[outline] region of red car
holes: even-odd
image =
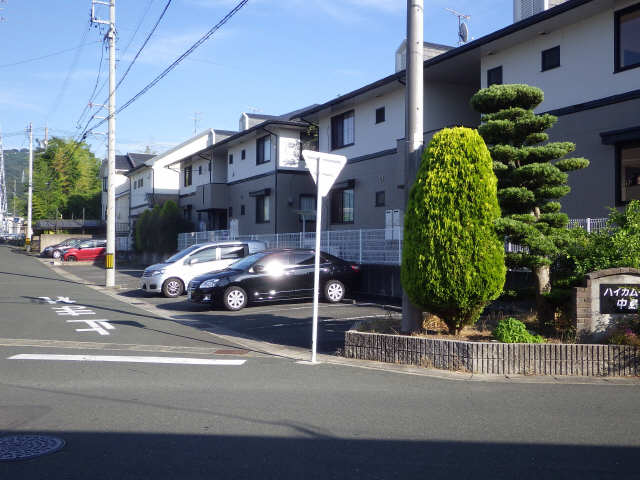
[[[99,257],[104,256],[106,252],[106,240],[86,240],[71,248],[66,251],[63,257],[65,261],[75,261],[94,260]]]

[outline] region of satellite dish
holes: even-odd
[[[469,33],[467,25],[463,22],[461,22],[459,28],[459,41],[462,43],[466,43],[468,40],[468,35]]]

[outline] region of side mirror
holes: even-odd
[[[253,269],[255,273],[264,273],[265,269],[265,266],[261,264],[257,264],[259,265],[254,265]]]

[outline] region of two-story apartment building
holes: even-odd
[[[301,158],[301,144],[314,139],[308,137],[309,124],[305,122],[288,120],[294,113],[283,116],[277,116],[242,113],[239,123],[239,131],[203,150],[176,161],[181,173],[180,204],[186,218],[195,223],[200,230],[229,229],[232,220],[236,220],[239,234],[288,232],[299,231],[303,225],[299,211],[315,208],[314,186]],[[170,164],[169,168],[177,168]]]
[[[126,153],[128,154],[115,156],[115,174],[114,179],[116,186],[116,228],[117,234],[128,235],[129,229],[129,211],[130,207],[129,200],[130,197],[129,192],[130,188],[127,174],[154,156],[153,154]],[[101,176],[103,181],[103,185],[101,197],[102,204],[102,222],[106,221],[107,197],[107,163],[105,159],[101,166]]]
[[[574,218],[606,216],[608,207],[624,205],[630,198],[640,198],[640,4],[637,0],[577,0],[542,2],[538,14],[534,8],[527,16],[521,0],[514,0],[514,6],[519,7],[514,24],[454,49],[439,52],[424,61],[424,133],[425,144],[438,129],[455,125],[477,126],[481,117],[469,107],[469,100],[478,89],[494,83],[525,83],[543,88],[546,97],[536,112],[549,112],[559,117],[558,123],[549,133],[552,140],[567,140],[577,143],[576,155],[591,159],[590,168],[570,174],[571,194],[562,200],[564,211]],[[298,118],[319,125],[319,150],[348,156],[348,163],[329,195],[329,228],[381,228],[385,226],[385,212],[389,209],[401,209],[403,204],[405,116],[405,71],[401,71],[299,114]],[[396,65],[404,66],[398,58],[399,49],[396,56]]]

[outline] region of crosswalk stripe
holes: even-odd
[[[7,358],[17,360],[39,360],[62,361],[99,362],[116,362],[139,363],[174,364],[197,365],[236,366],[243,365],[247,360],[215,359],[205,359],[181,357],[156,357],[134,356],[116,356],[94,355],[67,355],[45,354],[19,354]]]

